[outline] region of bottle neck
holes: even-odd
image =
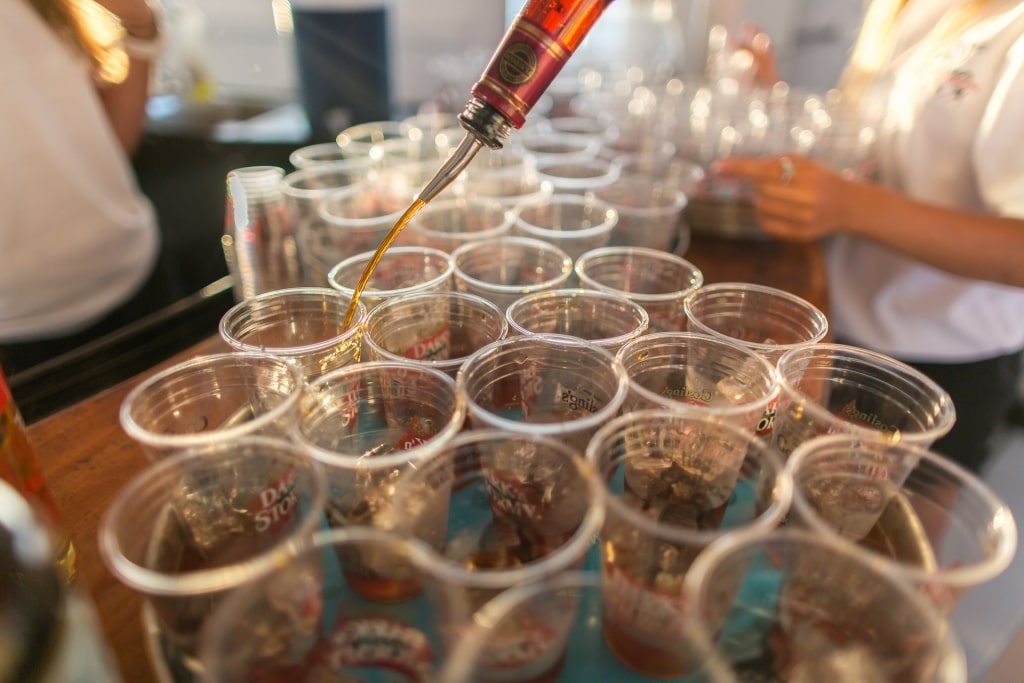
[[[509,135],[512,128],[511,122],[497,109],[489,103],[478,97],[471,97],[464,110],[458,117],[462,126],[483,144],[492,149],[501,149]]]

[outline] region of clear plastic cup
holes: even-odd
[[[608,646],[624,664],[648,676],[662,678],[681,677],[694,665],[677,647],[677,632],[690,616],[682,583],[696,557],[712,542],[743,529],[755,529],[765,533],[782,522],[791,500],[792,486],[779,457],[756,435],[707,413],[653,410],[625,414],[604,425],[588,444],[586,455],[605,483],[606,520],[601,532],[604,630]]]
[[[563,132],[547,131],[534,129],[521,131],[512,141],[512,145],[521,148],[525,155],[532,157],[540,164],[548,161],[573,162],[596,158],[601,148],[601,138],[593,135],[568,134]]]
[[[550,578],[513,587],[491,600],[480,609],[472,627],[453,649],[440,679],[449,683],[489,683],[495,680],[520,681],[519,677],[506,678],[486,666],[488,652],[501,648],[509,632],[523,633],[523,624],[538,623],[547,625],[546,638],[532,642],[524,654],[532,659],[537,669],[547,668],[541,680],[552,683],[608,683],[662,681],[667,679],[644,676],[623,664],[606,645],[603,628],[603,606],[600,576],[590,572],[566,572]],[[691,665],[679,679],[691,683],[737,683],[724,660],[715,653],[711,638],[692,621],[681,625],[671,634],[680,657]]]
[[[755,433],[763,433],[767,428],[763,414],[777,397],[779,389],[774,366],[757,353],[732,342],[702,334],[685,332],[649,333],[625,343],[616,355],[626,368],[630,386],[629,394],[623,406],[623,412],[651,409],[667,409],[706,412]]]
[[[886,571],[906,579],[924,593],[939,610],[947,615],[966,592],[1004,572],[1015,554],[1018,534],[1011,510],[983,481],[947,458],[923,448],[880,438],[866,439],[859,435],[837,434],[810,439],[795,449],[786,464],[795,484],[791,523],[846,540],[881,558]]]
[[[454,282],[457,290],[481,296],[505,311],[509,305],[521,297],[535,292],[552,290],[564,287],[572,274],[573,260],[564,250],[542,240],[520,237],[504,237],[491,240],[468,243],[457,248],[451,254],[454,267]]]
[[[279,566],[322,523],[326,489],[322,468],[291,443],[260,437],[244,437],[236,440],[180,452],[156,462],[127,483],[116,495],[100,521],[98,536],[100,555],[110,572],[121,582],[144,596],[144,616],[149,636],[149,656],[154,667],[166,681],[198,680],[202,673],[197,657],[200,628],[221,600],[233,590]]]
[[[704,284],[703,272],[695,265],[679,256],[659,250],[639,247],[604,247],[585,252],[576,259],[574,270],[581,286],[625,296],[644,307],[649,316],[649,329],[653,332],[684,331],[687,325],[683,304],[686,296]]]
[[[396,487],[399,479],[437,454],[462,428],[465,412],[464,402],[458,396],[454,380],[438,370],[406,362],[379,361],[361,363],[324,375],[308,385],[302,398],[292,437],[309,455],[323,465],[330,488],[326,517],[331,527],[370,526],[391,530],[398,525],[394,508]],[[380,601],[399,600],[408,588],[405,583],[392,581],[386,576],[377,581],[368,576],[359,590],[363,598]]]
[[[624,344],[645,334],[648,328],[649,316],[643,307],[622,295],[587,289],[560,289],[525,295],[508,306],[506,315],[512,334],[557,334],[573,336],[593,343],[614,353]]]
[[[824,536],[793,530],[764,533],[731,533],[707,548],[692,564],[684,583],[684,599],[688,610],[702,620],[705,630],[715,635],[717,652],[727,659],[740,680],[768,680],[789,683],[816,681],[835,683],[963,683],[967,678],[963,649],[940,614],[905,582],[850,546]]]
[[[542,240],[559,247],[573,259],[590,250],[608,245],[619,219],[618,214],[614,209],[596,198],[570,194],[554,194],[549,197],[520,203],[516,208],[512,234]]]
[[[656,178],[663,182],[680,190],[689,198],[695,196],[701,191],[707,175],[703,167],[692,161],[676,156],[666,158],[659,156],[627,154],[616,157],[614,161],[620,168],[620,177],[624,178],[643,175]]]
[[[342,161],[319,164],[297,170],[284,176],[281,182],[281,189],[284,195],[286,207],[295,219],[296,244],[302,264],[312,285],[324,286],[326,282],[326,269],[314,257],[323,241],[330,239],[328,226],[319,213],[319,204],[334,191],[364,182],[371,176],[371,160],[367,158],[353,158]]]
[[[775,362],[788,350],[820,342],[828,332],[828,322],[824,314],[815,306],[802,298],[778,288],[748,283],[727,282],[706,284],[690,293],[684,301],[684,310],[687,320],[687,330],[726,338],[748,346]]]
[[[499,203],[506,209],[513,209],[522,202],[535,201],[549,197],[554,192],[551,184],[542,180],[537,173],[535,164],[531,163],[510,167],[493,167],[487,166],[480,168],[469,167],[465,172],[464,187],[466,195],[473,198],[495,201]]]
[[[366,360],[402,360],[438,369],[454,378],[467,357],[489,343],[505,338],[508,332],[508,324],[503,312],[489,301],[471,294],[449,291],[437,291],[411,294],[393,298],[376,305],[368,314],[364,339]]]
[[[471,629],[475,614],[487,601],[511,587],[548,578],[568,570],[581,568],[604,518],[596,472],[569,447],[553,439],[523,433],[494,430],[473,430],[456,437],[436,456],[410,472],[400,481],[395,498],[404,533],[424,541],[432,550],[433,570],[447,586],[449,597],[444,629],[451,644],[461,641]],[[536,659],[535,652],[557,641],[558,624],[529,620],[502,631],[499,641],[484,652],[481,667],[504,681],[529,681],[544,673],[550,661]]]
[[[359,298],[369,309],[386,300],[426,291],[450,291],[454,266],[452,257],[446,252],[436,249],[410,246],[390,247],[378,263]],[[369,250],[349,257],[334,266],[328,273],[328,281],[331,287],[347,297],[351,297],[368,264],[374,256],[375,250]]]
[[[615,183],[594,190],[595,196],[609,205],[618,212],[619,220],[612,234],[611,245],[618,246],[644,247],[669,252],[676,248],[681,238],[685,243],[682,252],[689,243],[689,233],[682,234],[682,214],[687,202],[686,194],[664,181],[648,176],[619,177]]]
[[[537,163],[537,173],[541,180],[551,184],[555,194],[584,194],[588,192],[595,192],[613,185],[619,181],[620,168],[608,160],[600,158],[581,160],[542,160]]]
[[[950,431],[955,421],[955,410],[950,395],[930,378],[908,365],[885,355],[848,345],[819,344],[791,349],[778,360],[780,389],[773,429],[773,446],[786,457],[799,445],[817,436],[832,433],[854,434],[866,438],[884,437],[894,441],[925,447]]]
[[[316,165],[340,161],[346,158],[337,143],[332,142],[309,145],[299,148],[290,153],[289,161],[295,169],[305,169]]]
[[[373,121],[357,124],[343,130],[336,138],[336,143],[346,158],[359,157],[368,157],[374,145],[392,139],[401,139],[406,136],[406,132],[399,121]]]
[[[397,223],[414,199],[414,191],[399,184],[371,181],[340,189],[325,197],[319,205],[319,215],[324,224],[325,232],[319,240],[310,245],[310,250],[315,261],[317,272],[329,273],[332,267],[348,258],[368,251],[373,252]]]
[[[298,288],[268,292],[235,305],[222,316],[219,325],[220,336],[237,352],[263,352],[285,359],[299,367],[307,381],[332,370],[359,361],[364,325],[367,312],[362,302],[357,302],[357,310],[349,328],[344,327],[344,320],[351,301],[350,297],[329,288]]]
[[[273,355],[253,352],[237,352],[196,357],[176,364],[146,379],[129,392],[120,405],[119,421],[126,434],[140,445],[149,460],[156,461],[180,451],[221,442],[228,442],[249,434],[286,438],[304,385],[304,376],[297,366]]]
[[[459,126],[460,122],[456,113],[441,111],[430,111],[408,116],[400,121],[400,127],[406,137],[413,138],[419,137],[426,138],[431,138],[438,133]]]
[[[563,335],[538,334],[510,337],[485,346],[467,359],[457,377],[458,389],[467,406],[467,421],[473,429],[491,428],[558,438],[581,454],[597,429],[618,413],[628,391],[628,379],[623,366],[611,353],[592,343]]]
[[[463,244],[474,241],[489,240],[505,236],[510,232],[514,215],[499,202],[473,197],[463,197],[433,201],[420,210],[409,222],[404,236],[408,243],[450,253]]]
[[[443,634],[445,603],[442,587],[429,570],[421,544],[378,529],[348,528],[320,532],[304,547],[269,574],[237,590],[222,603],[203,628],[200,660],[207,676],[202,680],[220,683],[252,683],[256,681],[432,681],[447,661],[447,646]],[[414,587],[406,599],[394,604],[364,599],[358,588],[367,573],[381,571]]]

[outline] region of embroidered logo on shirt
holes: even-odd
[[[953,68],[946,76],[937,89],[937,94],[941,95],[945,94],[955,100],[960,100],[967,92],[978,90],[978,85],[971,70],[962,68]]]

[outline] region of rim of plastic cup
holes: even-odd
[[[176,364],[151,376],[133,388],[123,399],[119,409],[119,422],[129,437],[152,448],[191,448],[207,445],[211,440],[220,441],[231,440],[249,434],[283,418],[297,406],[305,383],[303,374],[298,366],[278,356],[263,352],[249,351],[237,351],[199,356]],[[234,365],[247,364],[261,364],[267,366],[277,366],[286,370],[295,383],[294,388],[281,402],[270,410],[238,425],[210,431],[180,434],[173,434],[153,432],[145,428],[135,420],[133,409],[139,398],[154,387],[184,373],[221,364],[232,361]]]
[[[557,437],[569,433],[580,432],[595,428],[608,420],[610,415],[616,414],[626,399],[629,388],[628,376],[622,363],[608,350],[594,343],[568,335],[543,333],[509,337],[488,344],[466,358],[456,377],[456,383],[459,391],[465,399],[467,414],[479,415],[494,428],[516,433],[527,433],[539,436]],[[473,400],[464,397],[469,395],[466,387],[472,366],[496,354],[506,353],[509,347],[531,344],[552,347],[571,347],[580,352],[589,352],[608,362],[608,366],[615,376],[616,389],[612,397],[602,408],[586,417],[555,423],[528,423],[500,416],[479,406]]]
[[[619,181],[620,177],[620,171],[619,167],[607,159],[600,157],[584,159],[564,159],[541,157],[537,162],[536,172],[541,179],[550,183],[556,190],[556,194],[579,192],[588,190],[595,193]],[[550,168],[573,167],[597,170],[593,175],[582,176],[568,175],[558,175],[550,172]],[[601,199],[607,204],[611,205],[607,200]]]
[[[523,295],[551,288],[567,281],[573,272],[573,259],[560,247],[536,238],[510,235],[492,240],[476,241],[461,245],[450,253],[456,277],[479,289],[491,291],[497,294],[510,295],[518,294]],[[562,267],[557,276],[538,283],[515,285],[508,285],[481,280],[467,273],[460,267],[459,262],[461,257],[478,249],[491,249],[504,244],[515,245],[549,253],[562,261]]]
[[[581,283],[591,288],[612,293],[623,294],[636,301],[655,302],[663,302],[677,300],[704,285],[704,274],[695,264],[676,254],[648,247],[628,246],[610,246],[592,249],[585,252],[576,259],[574,271]],[[694,284],[689,288],[663,293],[643,293],[617,289],[599,282],[586,272],[587,265],[606,256],[635,255],[654,260],[676,264],[693,275]]]
[[[399,121],[383,120],[355,124],[343,130],[335,137],[335,143],[343,152],[347,156],[368,156],[370,149],[379,142],[387,139],[406,137]],[[381,140],[363,139],[368,135],[373,136],[374,131],[382,135]]]
[[[565,543],[556,551],[516,568],[474,570],[452,560],[432,547],[426,546],[424,551],[430,559],[431,571],[441,579],[476,588],[501,589],[536,579],[540,575],[554,575],[582,559],[587,547],[593,543],[604,521],[605,509],[600,503],[601,484],[596,469],[563,443],[548,436],[491,428],[469,430],[458,435],[443,446],[445,452],[456,451],[460,448],[491,440],[502,439],[525,440],[540,444],[562,454],[566,459],[577,465],[581,477],[585,483],[595,504],[589,505],[580,524]],[[403,488],[410,484],[400,484],[395,498],[401,497]]]
[[[223,315],[219,324],[220,335],[232,348],[242,352],[260,352],[291,359],[297,356],[302,356],[331,348],[361,332],[367,313],[365,305],[360,301],[356,301],[356,313],[348,328],[335,336],[325,340],[301,346],[289,347],[275,347],[252,344],[239,340],[232,335],[229,327],[236,317],[249,310],[253,303],[260,303],[286,297],[331,297],[345,304],[339,308],[346,310],[352,298],[332,288],[301,287],[269,291],[236,304]],[[339,322],[343,322],[344,313],[339,318]]]
[[[282,558],[293,551],[301,541],[322,523],[322,512],[327,500],[327,485],[322,466],[310,457],[298,446],[283,440],[259,436],[246,436],[231,442],[186,450],[157,461],[132,478],[116,495],[101,519],[98,530],[98,541],[101,557],[107,567],[118,579],[139,592],[154,596],[195,596],[218,592],[235,587],[280,565]],[[236,457],[237,449],[246,447],[261,448],[265,452],[290,460],[298,467],[308,468],[313,489],[309,505],[310,513],[300,526],[255,556],[229,565],[193,571],[169,573],[152,570],[128,560],[122,552],[115,529],[121,525],[115,521],[131,516],[131,510],[153,484],[183,464],[194,469],[209,470],[217,465],[217,456]]]
[[[424,257],[429,256],[440,260],[445,263],[443,270],[432,278],[410,286],[392,289],[366,289],[362,295],[380,299],[409,295],[421,290],[438,287],[443,281],[452,279],[455,268],[451,254],[435,248],[415,246],[398,246],[387,249],[382,258],[381,263],[390,256],[399,256],[405,254],[411,254]],[[331,289],[349,297],[354,294],[354,288],[340,283],[337,278],[338,274],[356,264],[364,264],[359,270],[360,275],[375,255],[375,251],[365,251],[344,259],[329,270],[327,277]]]
[[[723,535],[699,553],[684,576],[682,590],[686,603],[698,611],[702,600],[706,578],[711,575],[724,559],[734,552],[763,543],[776,541],[808,543],[833,550],[878,576],[882,580],[889,580],[893,575],[873,557],[851,552],[847,544],[841,543],[831,537],[791,528],[770,531],[741,530]],[[939,674],[934,680],[946,683],[959,683],[966,680],[967,671],[966,660],[962,645],[934,607],[906,581],[898,579],[892,582],[893,587],[910,603],[920,616],[935,625],[935,636],[941,640],[940,648],[946,656],[935,666]]]
[[[282,192],[290,197],[305,199],[319,199],[341,189],[366,182],[365,178],[353,183],[328,187],[302,187],[301,185],[312,179],[339,173],[364,172],[367,176],[372,168],[372,161],[368,158],[348,158],[340,160],[316,164],[304,168],[300,168],[284,176],[280,182]]]
[[[384,224],[395,224],[405,212],[408,206],[414,199],[413,195],[403,189],[384,184],[379,184],[368,182],[362,182],[335,189],[321,197],[317,211],[320,218],[329,224],[356,229],[363,228],[377,228]],[[403,199],[402,208],[391,213],[365,217],[351,217],[334,214],[330,210],[331,202],[367,193],[375,192]]]
[[[508,331],[508,321],[503,311],[495,304],[475,294],[450,290],[434,290],[413,293],[403,296],[386,299],[375,306],[367,315],[363,340],[367,347],[388,360],[412,363],[445,371],[459,368],[469,355],[453,358],[447,360],[419,359],[412,360],[389,351],[380,346],[370,333],[373,322],[379,317],[385,315],[393,308],[417,303],[421,300],[441,299],[446,300],[461,300],[487,312],[494,316],[500,328],[500,334],[494,341],[506,338]]]
[[[804,413],[809,413],[816,422],[837,425],[845,432],[869,439],[880,433],[877,429],[862,426],[840,419],[810,396],[794,386],[785,373],[785,369],[791,362],[799,363],[801,358],[824,354],[852,359],[892,376],[898,375],[917,384],[941,399],[939,412],[934,414],[935,426],[917,431],[900,431],[900,440],[915,443],[932,442],[950,431],[955,421],[955,409],[950,395],[933,380],[914,368],[892,357],[862,348],[838,343],[817,343],[811,345],[799,346],[786,351],[776,363],[780,388],[780,399],[785,394],[795,397],[801,402]]]
[[[716,539],[744,530],[759,530],[762,534],[778,525],[789,509],[793,494],[793,483],[785,471],[783,460],[775,450],[753,432],[720,420],[706,413],[686,410],[684,406],[676,410],[651,409],[636,411],[618,416],[600,428],[591,439],[586,450],[586,458],[598,471],[601,481],[606,483],[605,473],[598,463],[603,445],[625,426],[641,420],[663,422],[696,421],[711,425],[726,432],[746,444],[748,453],[751,447],[760,452],[761,458],[767,461],[775,472],[773,498],[769,506],[754,519],[738,529],[714,529],[710,530],[692,529],[660,523],[627,504],[602,485],[601,496],[606,508],[646,534],[673,543],[706,546]]]
[[[651,177],[629,176],[620,176],[613,185],[593,189],[594,195],[619,212],[620,216],[625,213],[635,216],[649,217],[672,213],[681,213],[685,208],[688,202],[686,194],[680,189],[666,189],[665,199],[671,197],[671,201],[656,205],[634,206],[617,203],[605,196],[604,190],[620,189],[620,184],[624,185],[644,183],[665,185],[665,181]]]
[[[720,282],[703,285],[689,294],[683,301],[684,312],[687,322],[695,325],[702,331],[713,336],[728,338],[728,336],[708,326],[693,316],[692,310],[693,302],[696,298],[722,291],[754,292],[781,299],[797,308],[805,310],[812,323],[810,327],[816,328],[817,334],[804,341],[788,344],[768,344],[760,342],[739,342],[766,353],[778,354],[784,351],[820,342],[828,332],[828,321],[824,313],[812,303],[805,299],[782,289],[759,284],[740,282]]]
[[[515,226],[527,233],[531,237],[559,242],[569,242],[579,239],[584,239],[612,232],[618,223],[619,219],[618,211],[605,202],[594,197],[567,193],[557,193],[535,200],[519,202],[513,209]],[[542,207],[551,204],[563,204],[590,205],[605,216],[601,222],[586,228],[566,230],[557,230],[535,225],[522,218],[522,211],[536,207]]]
[[[430,238],[466,241],[487,239],[507,234],[511,228],[514,218],[511,210],[496,199],[481,195],[467,195],[462,197],[451,197],[432,201],[411,218],[407,227],[410,231]],[[472,206],[479,207],[502,217],[501,223],[483,229],[461,232],[436,230],[426,227],[422,223],[425,217],[442,211],[463,208],[467,209]]]
[[[895,571],[915,582],[925,583],[938,581],[957,588],[977,585],[998,576],[1008,567],[1016,552],[1018,537],[1016,522],[1008,505],[980,478],[950,459],[924,447],[904,442],[894,443],[877,436],[870,438],[852,434],[829,434],[801,443],[790,455],[786,462],[786,469],[794,484],[792,507],[816,531],[839,541],[863,549],[858,544],[840,534],[818,514],[800,492],[795,475],[805,460],[814,456],[822,449],[842,448],[844,453],[854,454],[864,441],[886,449],[898,451],[900,456],[913,459],[915,463],[924,462],[936,469],[947,479],[958,482],[961,493],[965,490],[992,512],[991,528],[1000,531],[991,555],[976,564],[942,568],[926,569],[900,562],[870,550],[889,573]]]
[[[621,304],[626,308],[632,310],[638,323],[634,329],[612,337],[585,340],[604,348],[617,350],[620,346],[645,334],[649,328],[650,317],[645,308],[640,304],[621,293],[611,292],[595,289],[570,288],[547,290],[528,294],[521,297],[507,307],[505,315],[510,329],[521,335],[535,335],[539,333],[525,327],[514,319],[514,315],[521,309],[539,301],[573,299],[590,299]]]
[[[438,369],[401,361],[366,361],[343,367],[324,374],[307,384],[300,402],[300,411],[305,415],[304,402],[318,398],[317,393],[321,387],[329,386],[340,378],[367,373],[376,373],[382,370],[393,370],[409,375],[417,374],[429,376],[450,389],[453,398],[454,408],[453,414],[439,431],[423,443],[404,450],[367,457],[365,453],[345,454],[323,448],[306,437],[301,426],[302,414],[292,421],[291,438],[314,460],[328,467],[341,467],[364,470],[387,469],[429,458],[446,445],[452,436],[462,429],[466,411],[465,401],[456,389],[455,381],[448,375]]]
[[[630,377],[630,389],[642,398],[667,410],[676,410],[682,407],[687,410],[705,411],[719,415],[726,419],[764,409],[777,398],[780,390],[775,366],[762,355],[753,350],[722,338],[695,332],[675,331],[649,333],[631,340],[622,345],[616,355],[625,366],[626,359],[639,353],[639,349],[652,346],[662,350],[677,342],[693,340],[724,346],[736,351],[747,358],[747,362],[761,366],[771,378],[771,389],[762,397],[748,403],[710,406],[695,405],[672,400],[641,385]],[[631,374],[628,365],[626,374]]]
[[[325,142],[307,145],[293,150],[289,155],[289,162],[295,169],[308,168],[320,164],[336,161],[343,159],[342,150],[336,142]],[[319,158],[323,153],[327,158]]]

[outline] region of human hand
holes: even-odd
[[[94,0],[100,5],[104,7],[118,18],[128,34],[134,37],[147,40],[156,37],[159,29],[155,12],[156,0],[152,4],[146,0]]]
[[[843,228],[851,181],[832,169],[805,157],[793,156],[754,158],[733,157],[717,160],[712,167],[713,174],[748,180],[755,190],[753,204],[759,224],[765,232],[774,237],[798,241],[811,241]]]
[[[741,28],[737,41],[737,48],[748,50],[754,63],[752,67],[754,80],[759,86],[771,86],[780,80],[774,46],[769,36],[756,25],[747,23]]]

